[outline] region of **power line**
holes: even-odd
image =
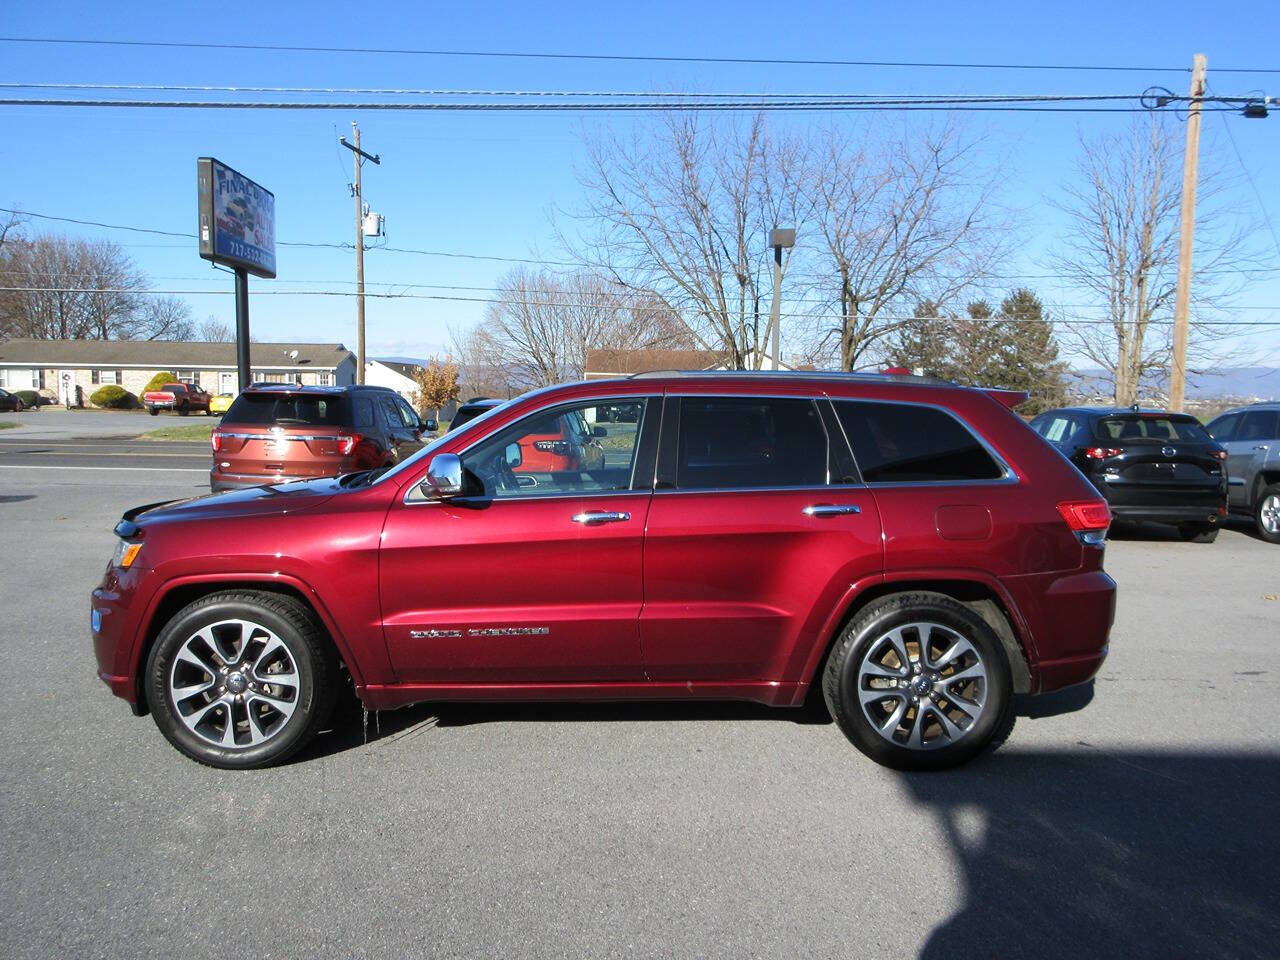
[[[1223,117],[1224,124],[1228,138],[1242,171],[1254,194],[1278,255],[1280,255],[1280,238],[1271,219],[1263,198],[1251,174],[1246,166],[1231,129],[1231,124]]]
[[[369,250],[409,255],[545,266],[590,268],[595,265],[587,261],[579,261],[469,253],[465,252],[382,246],[369,247]],[[0,212],[26,217],[140,233],[191,239],[196,239],[196,234],[184,233],[44,214],[10,208],[0,207]],[[993,274],[984,275],[983,280],[1010,282],[1037,280],[1052,280],[1072,281],[1074,277],[1058,274]],[[347,250],[354,250],[354,244],[310,241],[278,241],[276,245],[290,247]],[[1277,272],[1276,268],[1219,267],[1211,271],[1202,271],[1200,276],[1225,274],[1240,275],[1271,274]],[[165,249],[183,249],[183,245],[160,245]],[[952,276],[941,276],[940,279],[958,279]],[[812,275],[803,274],[799,277],[813,279]],[[291,282],[283,278],[278,278],[280,282]]]
[[[430,56],[461,58],[489,58],[637,62],[740,64],[804,66],[839,66],[941,69],[1022,70],[1102,72],[1153,72],[1186,73],[1185,66],[1155,67],[1127,65],[976,62],[951,62],[790,58],[687,56],[663,54],[622,54],[355,47],[174,41],[112,40],[92,38],[0,37],[0,42],[54,45],[84,45],[159,48],[231,50],[307,53]],[[1214,68],[1217,73],[1280,73],[1278,68]]]
[[[397,299],[477,303],[545,308],[580,308],[584,304],[514,298],[476,297],[449,295],[398,293],[370,293],[366,291],[365,296],[391,300]],[[226,291],[214,289],[141,290],[125,288],[53,287],[0,286],[0,292],[32,293],[111,294],[186,296],[200,295],[226,296]],[[299,296],[356,297],[357,291],[315,290],[303,291],[256,290],[253,296]],[[1198,326],[1245,327],[1280,327],[1280,320],[1274,321],[1199,321]],[[643,306],[624,306],[625,312],[672,312],[666,305]],[[1112,320],[1072,317],[1059,319],[1073,323],[1112,325]],[[1005,317],[965,318],[977,322],[1042,322]],[[877,319],[895,322],[918,320],[922,317],[880,314]],[[809,314],[783,313],[782,317],[839,320],[838,315],[816,316]],[[1173,321],[1152,320],[1153,325],[1167,325]]]

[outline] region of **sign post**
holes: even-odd
[[[235,290],[238,390],[248,387],[251,378],[248,285],[249,273],[269,279],[276,277],[274,194],[213,158],[201,157],[198,161],[199,253],[202,258],[232,268],[235,276]]]

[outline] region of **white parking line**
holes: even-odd
[[[204,474],[208,474],[208,469],[190,468],[150,467],[118,467],[96,466],[72,466],[14,465],[0,464],[0,469],[23,470],[52,470],[65,471],[76,470],[99,471],[156,472],[192,472]]]

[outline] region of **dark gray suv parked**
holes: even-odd
[[[1280,402],[1255,404],[1227,411],[1207,425],[1209,432],[1228,452],[1228,504],[1231,512],[1250,515],[1256,524],[1260,536],[1272,543],[1280,543]]]

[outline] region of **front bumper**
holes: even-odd
[[[151,597],[145,585],[149,571],[136,567],[126,571],[110,568],[97,588],[92,591],[90,602],[90,625],[98,676],[115,695],[127,701],[136,714],[146,713],[146,708],[141,699],[138,682],[139,671],[136,659],[140,620]]]

